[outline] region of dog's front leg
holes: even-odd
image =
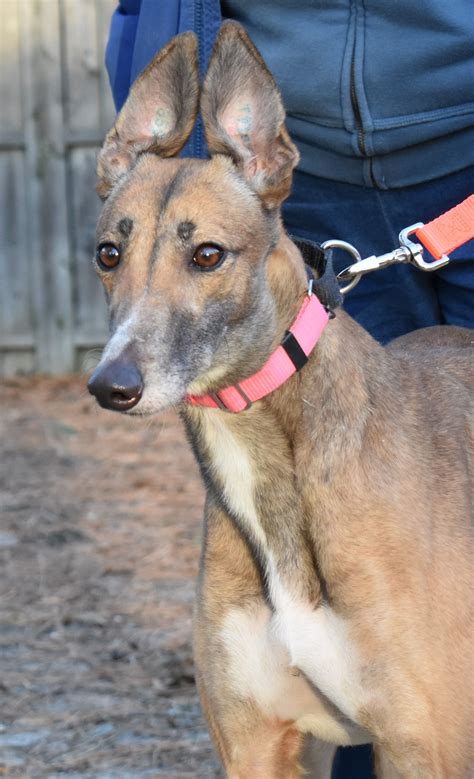
[[[271,611],[264,598],[261,576],[247,545],[230,519],[212,500],[208,500],[206,538],[203,553],[195,621],[195,649],[196,675],[202,704],[211,734],[229,779],[295,779],[303,775],[300,759],[304,739],[291,718],[284,716],[285,695],[291,694],[292,686],[300,683],[289,668],[283,652],[273,641],[270,627]]]
[[[400,744],[395,748],[383,747],[374,744],[375,762],[375,772],[377,779],[472,779],[473,775],[469,769],[463,770],[454,765],[446,765],[429,750],[428,746],[408,741]]]
[[[375,772],[377,779],[402,779],[402,776],[393,765],[385,751],[379,746],[374,746],[374,757],[375,755],[374,766]]]

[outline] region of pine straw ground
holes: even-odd
[[[139,779],[149,777],[214,779],[220,775],[200,711],[194,682],[191,649],[191,617],[200,545],[203,492],[193,459],[174,413],[149,421],[134,421],[100,410],[86,393],[84,377],[74,376],[54,379],[24,377],[1,383],[0,449],[0,775],[25,779]]]

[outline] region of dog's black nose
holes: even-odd
[[[136,366],[122,360],[118,359],[107,363],[102,367],[98,367],[91,377],[88,383],[89,392],[94,395],[101,406],[110,410],[125,411],[131,409],[139,402],[143,392],[143,379]]]

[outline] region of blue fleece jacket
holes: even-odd
[[[281,89],[288,114],[288,128],[301,153],[301,171],[341,182],[390,189],[431,180],[474,164],[474,8],[472,0],[251,0],[122,0],[113,17],[106,59],[117,108],[122,106],[131,83],[160,47],[178,32],[193,29],[199,36],[201,67],[204,71],[222,16],[242,22],[271,69]],[[185,150],[199,157],[205,152],[200,125]]]

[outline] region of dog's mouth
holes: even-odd
[[[136,393],[130,394],[122,389],[113,390],[105,402],[97,397],[97,399],[100,405],[104,408],[124,413],[125,412],[133,413],[133,409],[139,404],[143,393],[143,391],[140,387]]]

